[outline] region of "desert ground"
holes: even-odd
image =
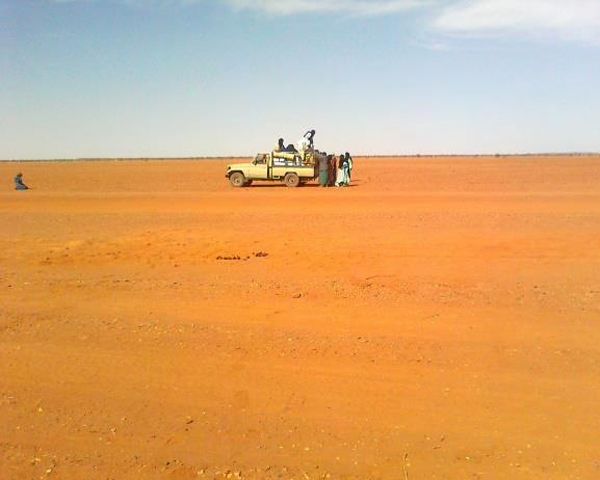
[[[174,160],[0,163],[0,478],[4,480],[45,479],[410,479],[599,479],[600,471],[600,156],[554,157],[356,158],[353,187],[324,189],[313,185],[295,189],[269,184],[234,190],[223,177],[227,160],[179,161]],[[14,192],[11,178],[20,170],[32,191]]]

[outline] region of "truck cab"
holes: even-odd
[[[271,154],[257,154],[254,159],[251,163],[246,170],[246,174],[247,178],[251,179],[262,180],[267,180],[269,177],[269,170],[271,162]]]

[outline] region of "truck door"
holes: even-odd
[[[257,156],[248,170],[248,177],[252,179],[268,179],[268,159],[266,155],[257,155]]]

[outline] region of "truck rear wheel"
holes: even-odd
[[[243,187],[246,182],[245,176],[240,172],[234,172],[229,176],[229,180],[232,186],[239,188],[239,187]]]
[[[287,173],[284,178],[284,182],[287,187],[298,187],[300,183],[300,180],[297,174],[293,173]]]

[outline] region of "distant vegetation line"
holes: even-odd
[[[581,152],[559,153],[545,152],[543,153],[523,153],[501,154],[386,154],[382,155],[378,154],[355,154],[354,157],[367,158],[380,158],[384,159],[401,158],[458,158],[462,157],[473,158],[487,157],[496,158],[525,157],[585,157],[600,156],[600,152]],[[71,158],[39,159],[0,159],[0,163],[15,162],[83,162],[106,161],[159,161],[163,160],[174,161],[195,161],[218,160],[246,160],[253,155],[246,156],[208,156],[186,157],[93,157]]]

